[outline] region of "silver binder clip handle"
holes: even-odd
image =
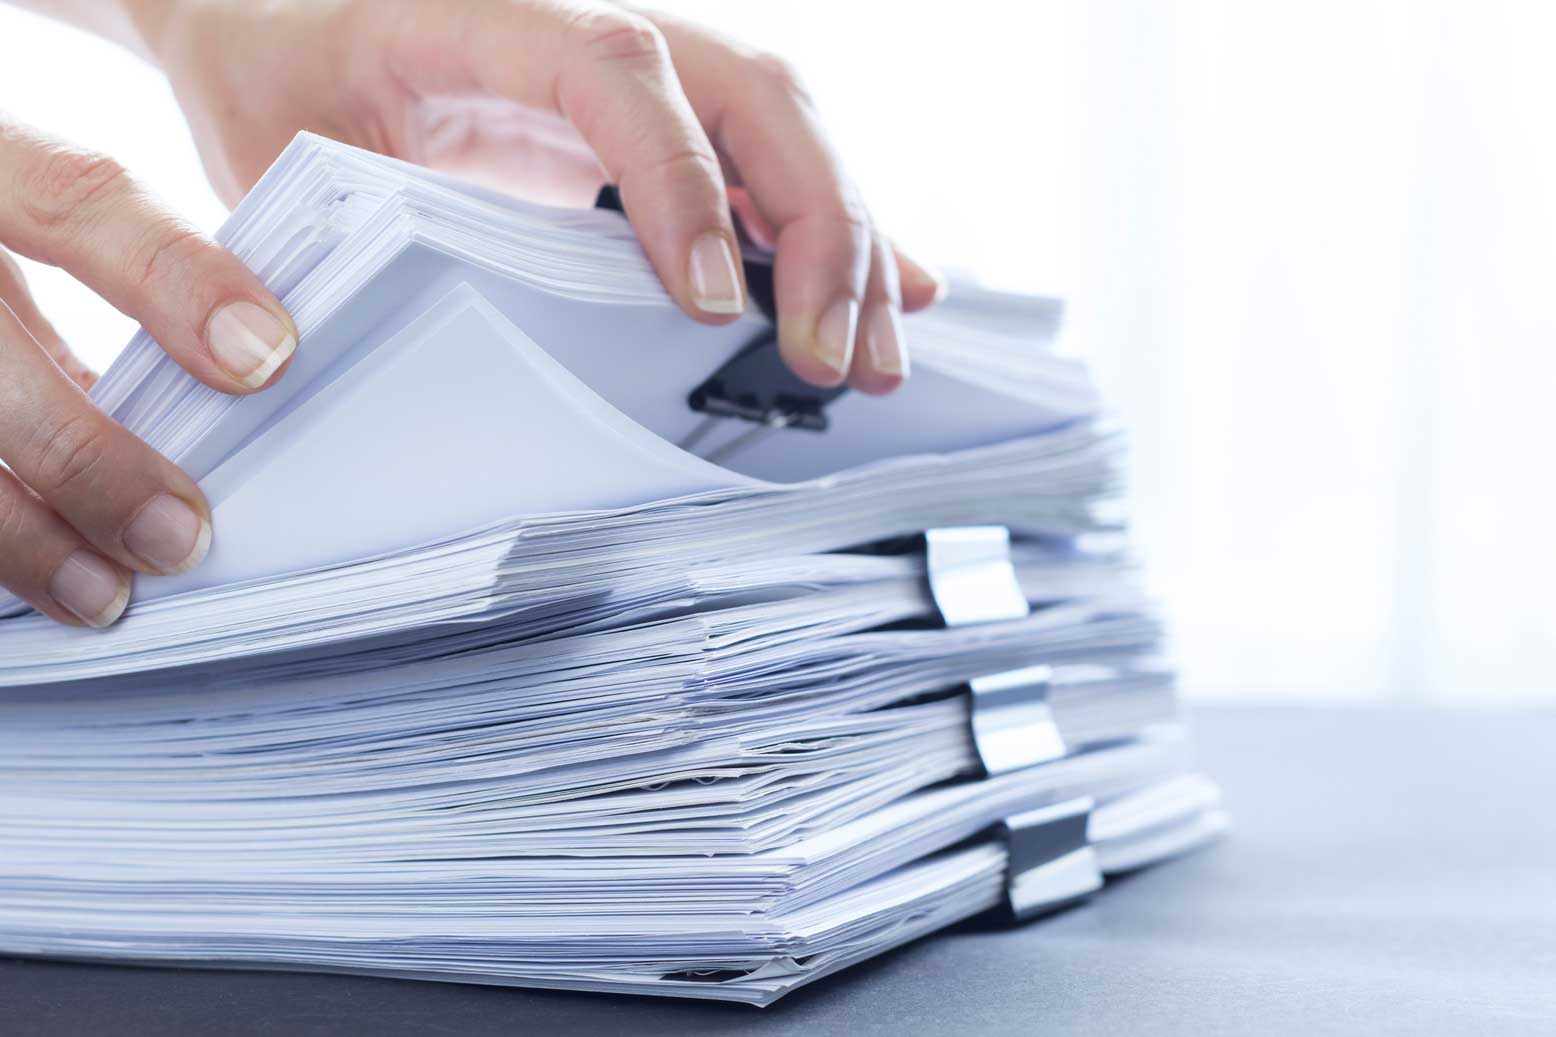
[[[1096,853],[1089,843],[1088,828],[1093,802],[1088,796],[1027,811],[1009,818],[1002,825],[1008,853],[1007,898],[1011,912],[1019,922],[1082,900],[1103,886],[1103,878]]]
[[[1031,611],[1012,563],[1008,530],[1002,526],[968,526],[931,529],[925,532],[927,568],[931,594],[945,624],[950,627],[1025,618]]]
[[[1048,665],[1038,665],[977,678],[970,682],[970,720],[974,745],[986,774],[992,776],[1060,759],[1067,755],[1068,748],[1048,702],[1053,673]]]
[[[925,532],[926,564],[932,596],[947,627],[1023,619],[1031,613],[1011,556],[1009,531],[1003,526],[970,526],[929,529]],[[1000,774],[1064,757],[1068,749],[1047,702],[1053,671],[1045,665],[978,677],[969,682],[971,734],[985,774]]]

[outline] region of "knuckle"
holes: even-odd
[[[692,147],[685,147],[660,156],[650,162],[644,171],[656,176],[683,183],[703,183],[723,175],[717,158],[707,149]]]
[[[76,415],[65,418],[40,432],[36,460],[28,479],[33,488],[47,497],[69,492],[94,479],[105,467],[109,452],[108,439],[100,424],[86,416]]]
[[[873,225],[869,214],[863,203],[854,198],[846,197],[838,200],[835,207],[828,215],[828,221],[848,233],[859,250],[869,252],[874,236]]]
[[[668,46],[661,31],[646,18],[620,10],[601,9],[585,11],[577,16],[570,25],[570,32],[580,52],[595,60],[634,63],[657,63],[668,59]]]
[[[771,53],[761,53],[750,59],[756,71],[758,80],[777,92],[802,101],[808,104],[810,99],[802,78],[796,66],[787,59],[779,55]]]
[[[4,485],[0,485],[0,551],[7,551],[7,545],[25,544],[28,525],[27,502],[22,493]]]
[[[124,259],[124,274],[129,284],[142,287],[162,283],[178,283],[178,276],[203,249],[205,239],[196,231],[172,216],[152,217],[135,244],[127,252]]]
[[[128,183],[128,175],[120,165],[108,156],[64,145],[44,144],[31,174],[27,178],[22,195],[27,214],[34,222],[46,228],[57,228],[70,224],[95,202],[125,188]]]

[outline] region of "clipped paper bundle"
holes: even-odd
[[[140,334],[94,391],[99,405],[199,479],[212,504],[217,541],[205,566],[181,577],[141,580],[130,612],[109,632],[70,631],[12,609],[0,632],[0,952],[143,962],[344,971],[445,980],[770,1002],[796,986],[981,911],[1032,917],[1092,893],[1108,875],[1196,847],[1225,826],[1214,784],[1193,773],[1155,618],[1116,520],[1120,444],[1081,365],[1052,351],[1057,305],[958,285],[944,305],[907,320],[915,377],[887,399],[812,390],[781,371],[769,318],[755,312],[722,329],[692,325],[664,295],[619,213],[532,207],[308,135],[293,144],[234,214],[220,237],[280,294],[303,332],[293,367],[266,393],[233,399],[198,385]],[[754,255],[747,276],[771,276]]]

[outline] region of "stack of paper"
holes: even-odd
[[[916,373],[890,398],[851,395],[750,421],[688,402],[750,376],[771,327],[759,313],[720,329],[692,325],[670,304],[618,213],[532,207],[307,135],[292,145],[233,216],[221,237],[278,291],[303,331],[297,359],[279,384],[253,397],[230,398],[198,385],[140,334],[96,388],[98,404],[199,479],[212,504],[218,540],[206,564],[183,577],[141,580],[129,614],[108,632],[68,630],[12,609],[0,639],[0,952],[225,966],[330,969],[452,980],[769,1002],[795,986],[982,910],[1037,914],[1092,891],[1106,872],[1132,869],[1197,845],[1225,825],[1214,785],[1192,773],[1153,604],[1141,593],[1117,517],[1119,444],[1081,364],[1053,353],[1057,304],[959,286],[944,304],[906,321]],[[747,403],[771,385],[730,390]]]

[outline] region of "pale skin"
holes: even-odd
[[[746,304],[732,212],[752,236],[774,248],[781,353],[797,374],[814,383],[890,393],[909,375],[900,314],[929,306],[944,290],[939,277],[892,248],[846,176],[796,75],[782,61],[667,15],[583,0],[11,0],[122,43],[165,71],[192,129],[208,174],[225,201],[236,203],[298,130],[307,130],[549,201],[586,203],[601,182],[616,182],[646,255],[677,305],[692,319],[713,325],[735,320]],[[194,481],[97,409],[84,394],[94,380],[33,302],[11,252],[61,267],[143,326],[180,365],[205,384],[234,395],[262,391],[282,375],[299,342],[283,305],[240,262],[131,180],[111,159],[0,115],[0,461],[0,584],[59,623],[102,628],[121,617],[135,573],[185,572],[202,562],[212,538],[209,506]]]

